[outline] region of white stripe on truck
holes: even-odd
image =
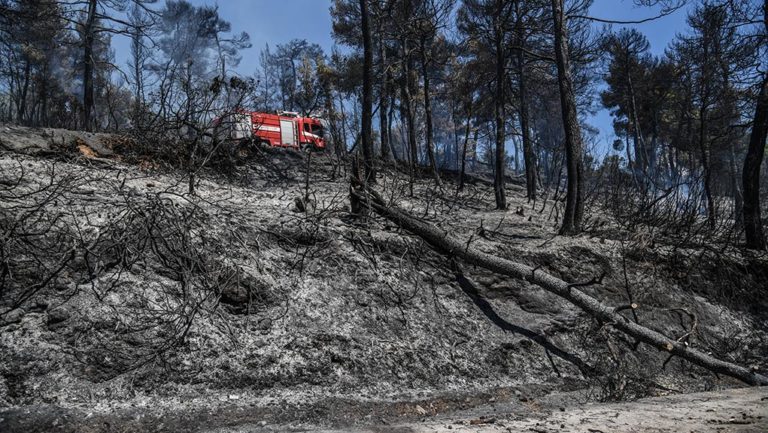
[[[255,129],[259,131],[279,132],[280,132],[280,128],[276,126],[272,126],[260,125],[261,126],[256,126]]]

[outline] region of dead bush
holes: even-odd
[[[64,276],[70,273],[79,245],[77,233],[61,205],[66,195],[82,180],[82,176],[68,176],[58,172],[56,164],[49,165],[44,176],[31,176],[26,170],[23,160],[19,160],[11,167],[4,167],[0,172],[0,324],[6,321],[11,314],[27,305],[34,303],[41,293],[53,286],[64,283]]]
[[[99,303],[88,319],[89,325],[76,337],[75,355],[85,364],[97,367],[102,374],[112,375],[138,368],[148,363],[163,360],[169,352],[183,345],[199,319],[215,315],[222,299],[236,303],[239,299],[232,294],[252,291],[240,268],[219,258],[225,255],[226,246],[222,238],[210,232],[210,227],[217,224],[196,202],[167,192],[136,198],[128,194],[123,196],[123,204],[114,212],[84,255],[88,269],[89,285]],[[146,281],[141,276],[143,269],[150,267],[163,278]]]

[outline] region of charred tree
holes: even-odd
[[[744,164],[742,177],[743,187],[743,218],[747,247],[752,249],[761,250],[766,250],[766,242],[762,225],[760,203],[760,172],[765,150],[768,133],[768,74],[763,78],[755,110],[748,148]],[[766,2],[766,15],[768,28],[768,2]]]
[[[94,87],[93,80],[94,66],[93,51],[95,36],[95,25],[97,4],[97,0],[89,0],[87,15],[83,30],[83,103],[82,124],[84,130],[88,131],[92,131],[92,119],[94,103]]]
[[[364,53],[363,72],[362,113],[361,135],[363,159],[364,159],[364,173],[366,183],[375,183],[376,179],[376,174],[374,162],[372,135],[372,45],[367,0],[360,0],[361,16],[361,27],[363,38],[363,49]]]
[[[567,172],[567,188],[565,209],[560,233],[564,235],[574,235],[581,232],[584,212],[583,145],[577,113],[575,96],[569,56],[567,25],[564,9],[563,0],[551,0],[554,24],[555,44],[555,49],[562,114],[564,128]]]
[[[495,101],[495,127],[496,131],[495,144],[494,187],[495,200],[497,209],[506,209],[505,184],[504,170],[505,164],[505,150],[504,146],[505,138],[505,122],[504,85],[505,69],[504,36],[503,21],[501,16],[504,5],[504,0],[497,0],[496,5],[497,14],[494,18],[495,67],[496,90]]]
[[[425,38],[422,37],[420,45],[421,62],[423,78],[423,84],[425,120],[426,149],[429,162],[432,170],[436,185],[441,187],[441,182],[434,151],[434,138],[431,102],[430,99],[430,81],[428,63],[429,65],[428,57],[426,51],[427,50]]]
[[[760,172],[768,136],[768,74],[764,74],[758,96],[747,153],[745,159],[742,176],[743,186],[743,220],[747,247],[752,249],[765,250],[767,246],[762,225],[760,205]],[[762,12],[764,37],[768,37],[768,0],[764,0],[762,7]]]
[[[389,116],[389,83],[390,75],[389,66],[387,62],[386,44],[383,37],[383,33],[381,29],[381,23],[379,23],[379,50],[380,72],[379,77],[380,81],[380,96],[379,116],[381,147],[381,158],[385,161],[393,158],[390,152],[389,133],[388,127],[389,123],[388,114]]]
[[[467,147],[469,143],[469,137],[471,125],[472,113],[473,105],[472,98],[469,99],[466,105],[467,118],[466,123],[464,134],[464,140],[462,148],[461,163],[460,167],[458,191],[463,190],[465,182],[466,173],[466,169]],[[477,128],[475,131],[475,142],[477,138]]]
[[[526,196],[528,200],[536,200],[537,190],[537,178],[536,157],[530,135],[529,116],[527,86],[526,88],[525,46],[526,38],[524,25],[520,10],[520,2],[515,2],[517,20],[515,28],[517,42],[519,46],[516,53],[518,80],[519,104],[519,112],[522,144],[526,183]]]
[[[407,38],[403,37],[401,41],[402,49],[402,75],[400,83],[401,85],[401,107],[407,126],[407,134],[409,162],[409,182],[410,194],[413,195],[413,186],[416,168],[418,164],[418,157],[416,137],[415,114],[415,109],[413,105],[412,88],[412,83],[413,79],[411,71],[411,63],[409,47]]]

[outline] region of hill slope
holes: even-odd
[[[387,419],[445,412],[497,399],[516,399],[515,390],[531,399],[555,391],[581,390],[585,398],[609,400],[731,387],[734,383],[640,345],[591,319],[560,299],[526,283],[501,278],[479,269],[465,269],[477,281],[477,287],[459,286],[446,258],[382,219],[360,220],[350,216],[345,172],[327,155],[312,156],[307,190],[305,156],[289,151],[262,151],[227,176],[202,173],[194,196],[188,194],[184,173],[145,171],[114,158],[91,160],[81,147],[66,146],[36,154],[0,153],[2,217],[6,269],[0,308],[0,403],[12,409],[45,404],[41,413],[70,413],[67,429],[99,428],[88,417],[110,413],[126,413],[124,432],[153,425],[160,418],[185,420],[199,428],[236,422],[304,423],[327,425],[377,422],[367,414]],[[379,181],[379,190],[402,206],[486,251],[538,266],[566,280],[579,283],[605,273],[602,283],[584,288],[588,293],[614,306],[636,301],[639,322],[679,338],[692,330],[688,342],[719,357],[766,371],[766,307],[768,260],[735,250],[682,247],[644,233],[627,233],[598,211],[588,234],[574,238],[555,237],[557,211],[552,200],[529,205],[519,184],[509,184],[510,211],[494,211],[492,190],[480,183],[456,194],[452,186],[436,191],[429,179],[418,179],[414,198],[407,195],[407,177],[390,166]],[[42,432],[61,416],[40,415]],[[148,417],[130,424],[139,407]],[[35,134],[16,128],[14,134]],[[217,418],[219,412],[239,415]]]

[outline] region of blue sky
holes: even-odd
[[[221,18],[230,22],[234,33],[247,32],[250,36],[253,47],[242,52],[242,60],[237,71],[243,75],[252,75],[259,67],[259,54],[267,42],[272,48],[277,44],[288,42],[292,39],[305,39],[318,44],[329,53],[334,43],[331,36],[332,25],[330,11],[331,2],[322,0],[280,0],[276,1],[260,0],[188,0],[195,5],[217,5]],[[126,65],[130,41],[127,37],[115,36],[113,43],[118,64]],[[160,0],[156,8],[161,8],[165,0]]]
[[[245,75],[251,75],[259,66],[259,53],[267,43],[273,48],[277,44],[284,43],[294,39],[304,39],[318,44],[328,53],[334,44],[331,36],[332,24],[329,10],[332,2],[321,0],[222,0],[218,1],[190,0],[194,4],[218,4],[221,17],[231,23],[234,32],[246,31],[251,37],[253,48],[244,52],[239,71]]]
[[[331,34],[330,1],[318,0],[190,0],[194,4],[218,5],[221,17],[230,22],[234,32],[246,31],[251,37],[253,47],[243,52],[243,57],[238,70],[243,75],[252,75],[259,66],[259,52],[268,43],[271,47],[295,39],[305,39],[318,44],[329,53],[334,43]],[[652,52],[657,55],[663,54],[665,48],[677,33],[684,32],[687,26],[685,22],[687,7],[670,15],[648,23],[626,26],[637,28],[648,37]],[[591,16],[614,20],[636,20],[657,15],[658,9],[633,6],[632,0],[595,0],[590,12]],[[614,139],[610,114],[602,109],[596,115],[589,118],[589,122],[600,129],[601,152],[608,152]],[[126,38],[117,38],[114,42],[119,63],[124,64],[128,45]],[[623,26],[614,24],[615,30]]]
[[[672,14],[643,24],[621,25],[612,25],[613,29],[617,30],[623,27],[635,27],[649,39],[651,53],[658,56],[663,55],[666,48],[678,33],[687,33],[687,25],[686,21],[687,11],[693,6],[689,5]],[[631,0],[595,0],[590,12],[591,16],[603,19],[622,21],[638,20],[644,18],[658,16],[659,8],[636,7]],[[596,115],[589,118],[588,122],[600,129],[600,147],[598,151],[604,154],[612,151],[612,144],[615,137],[613,133],[612,118],[607,110],[599,110]]]

